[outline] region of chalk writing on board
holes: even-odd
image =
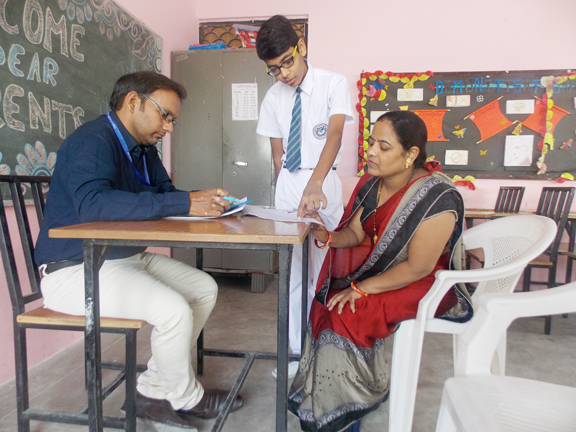
[[[162,39],[112,0],[0,0],[0,174],[39,175],[51,175],[56,161],[56,152],[65,138],[82,124],[108,111],[108,100],[115,81],[123,74],[140,70],[161,71]]]

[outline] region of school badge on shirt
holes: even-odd
[[[313,134],[316,139],[320,140],[325,138],[327,134],[328,125],[324,123],[323,123],[316,125],[313,129]]]

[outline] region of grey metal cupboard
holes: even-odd
[[[173,181],[177,188],[188,190],[199,190],[212,187],[223,187],[235,196],[252,198],[255,205],[272,205],[274,172],[269,139],[255,134],[257,120],[253,119],[267,91],[275,80],[266,74],[266,70],[253,49],[230,49],[228,50],[180,51],[172,53],[172,78],[183,85],[188,93],[187,99],[183,101],[177,124],[172,135],[172,159]],[[263,292],[277,268],[277,259],[275,253],[263,251],[244,251],[212,249],[204,251],[204,269],[208,271],[246,273],[252,273],[252,291]],[[174,257],[190,264],[195,264],[195,251],[174,249]],[[249,87],[246,94],[238,94],[238,88]],[[253,118],[249,120],[238,120],[238,118]],[[243,96],[253,98],[246,101]],[[254,91],[257,87],[257,99]]]

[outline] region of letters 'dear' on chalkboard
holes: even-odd
[[[452,177],[501,178],[546,179],[562,180],[576,176],[576,134],[576,70],[536,70],[532,71],[427,72],[416,73],[363,72],[358,82],[359,96],[358,110],[360,121],[358,174],[362,175],[366,170],[368,139],[374,123],[382,113],[393,110],[410,110],[419,115],[426,124],[428,133],[427,156],[441,163],[443,171]]]
[[[56,161],[56,153],[63,141],[75,128],[109,111],[109,99],[116,79],[127,73],[143,70],[161,72],[162,39],[112,0],[0,0],[0,174],[33,175],[51,175]]]

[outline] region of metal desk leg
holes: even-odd
[[[202,377],[203,373],[204,346],[204,335],[203,328],[198,337],[196,342],[197,350],[197,375]],[[196,268],[203,271],[203,249],[197,247],[196,252]]]
[[[303,352],[307,330],[308,314],[308,287],[310,276],[308,272],[309,264],[309,259],[310,235],[308,235],[305,240],[302,246],[303,251],[302,256],[302,293],[301,326],[301,352]]]
[[[289,300],[289,285],[292,254],[293,245],[279,245],[279,262],[278,317],[277,330],[278,334],[277,345],[277,385],[276,408],[276,432],[286,432],[287,428],[287,387],[288,379],[287,375],[288,359],[288,322]]]
[[[89,432],[103,432],[103,422],[101,372],[102,367],[101,362],[101,358],[99,296],[99,279],[98,275],[103,259],[104,247],[95,245],[87,239],[84,243],[85,300],[86,319],[85,338],[85,346],[87,366],[86,368],[88,388],[88,398]]]

